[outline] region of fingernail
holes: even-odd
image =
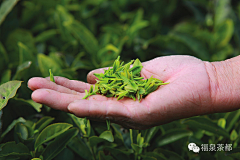
[[[68,105],[68,107],[67,108],[70,113],[74,113],[73,112],[75,105],[75,104],[77,100],[76,100],[72,102]]]
[[[73,103],[70,103],[67,108],[67,109],[69,113],[73,113],[72,110],[71,104]]]

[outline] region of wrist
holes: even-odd
[[[224,61],[216,62],[205,62],[206,69],[209,77],[210,85],[209,89],[212,103],[210,112],[214,113],[219,112],[223,112],[232,111],[240,108],[240,60],[240,56],[238,56]]]

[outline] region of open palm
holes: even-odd
[[[82,81],[71,80],[61,77],[55,77],[56,84],[52,82],[47,78],[33,78],[29,80],[28,85],[30,89],[35,90],[32,94],[32,99],[37,102],[45,104],[50,107],[72,113],[79,117],[89,117],[90,119],[103,120],[108,119],[112,122],[117,123],[129,128],[139,129],[143,129],[173,121],[174,120],[209,113],[211,113],[211,109],[208,108],[211,104],[211,98],[209,77],[204,62],[196,58],[189,56],[168,56],[164,57],[161,57],[142,63],[143,67],[140,75],[145,78],[149,78],[152,76],[170,84],[161,86],[155,91],[151,93],[139,102],[128,98],[117,101],[117,98],[110,98],[100,95],[96,95],[90,96],[88,100],[82,99],[85,94],[84,90],[89,89],[91,84],[94,84],[96,78],[92,73],[99,73],[103,72],[103,69],[94,70],[87,75],[88,83],[80,82]]]

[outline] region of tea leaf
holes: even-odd
[[[14,130],[14,134],[17,134],[13,136],[18,137],[16,136],[18,133],[19,137],[20,138],[24,140],[28,140],[27,139],[29,135],[27,127],[23,124],[18,122],[15,126]],[[14,138],[17,139],[19,138]]]
[[[36,124],[34,128],[36,130],[38,130],[38,132],[41,132],[42,130],[43,129],[48,125],[54,120],[54,118],[47,116],[43,117],[36,123]]]
[[[3,1],[1,4],[0,11],[0,26],[1,24],[4,20],[8,14],[13,8],[17,3],[19,0],[5,0],[7,1]]]
[[[143,66],[135,66],[133,67],[129,70],[129,71],[133,73],[133,75],[137,75],[140,74],[142,67]]]
[[[130,156],[131,152],[122,150],[123,149],[118,149],[106,146],[107,147],[103,148],[109,151],[110,151],[111,155],[113,156],[115,160],[131,160]]]
[[[114,138],[111,131],[107,130],[109,131],[105,131],[100,134],[99,137],[95,136],[93,136],[89,138],[89,142],[90,146],[94,146],[101,142],[113,142],[114,140]]]
[[[0,86],[0,110],[4,109],[2,108],[6,106],[9,99],[14,97],[18,89],[21,85],[22,81],[10,81],[6,83],[5,83]]]
[[[229,138],[229,135],[226,130],[220,127],[216,124],[211,121],[211,120],[207,118],[197,117],[191,117],[193,118],[189,118],[183,121],[183,123],[193,127],[197,127],[198,129],[202,129],[208,131],[212,133],[216,133],[215,134]]]
[[[15,142],[8,142],[2,145],[4,146],[1,147],[0,158],[1,158],[9,156],[16,156],[18,157],[14,157],[17,159],[23,156],[30,156],[30,153],[28,147],[21,143],[16,144]]]
[[[17,123],[21,122],[25,122],[27,121],[23,118],[21,117],[17,119],[12,121],[12,122],[8,127],[1,135],[0,137],[2,138],[8,133],[12,130],[12,127],[13,129],[16,124]]]
[[[91,85],[89,92],[90,93],[94,92],[93,91],[93,86]]]
[[[233,130],[232,131],[230,135],[230,139],[231,141],[235,141],[238,137],[238,135],[235,129]]]
[[[107,129],[110,130],[110,120],[107,119],[106,121],[107,125]]]
[[[162,154],[168,159],[180,160],[184,160],[185,159],[181,157],[183,156],[181,156],[176,153],[172,151],[166,150],[161,148],[158,148],[154,149],[154,152],[161,154]]]
[[[37,35],[36,39],[35,37],[35,42],[42,42],[46,41],[51,38],[57,35],[58,34],[58,30],[54,29],[50,29],[50,30],[45,31]]]
[[[50,80],[55,83],[54,77],[51,71],[51,69],[49,69],[50,76]]]
[[[104,132],[100,134],[99,138],[105,139],[106,140],[110,142],[113,142],[114,140],[114,138],[111,131],[107,130],[109,131],[104,131]]]
[[[239,159],[240,155],[240,148],[238,147],[239,148],[234,148],[233,150],[226,153],[226,155],[231,157]]]
[[[118,56],[118,57],[115,61],[113,65],[113,72],[114,74],[119,67],[120,63],[119,61],[120,57],[120,56]]]
[[[117,100],[121,100],[125,97],[133,98],[131,99],[136,100],[136,96],[139,101],[143,98],[143,94],[145,96],[154,91],[161,85],[167,84],[169,83],[164,83],[160,80],[152,77],[146,80],[142,80],[145,78],[141,77],[140,76],[139,78],[142,67],[143,67],[139,59],[133,60],[123,66],[123,62],[122,61],[121,65],[119,61],[120,57],[119,55],[118,57],[113,64],[113,68],[108,68],[108,70],[104,70],[104,73],[97,73],[93,74],[98,78],[98,80],[96,79],[97,83],[95,85],[95,91],[93,91],[92,85],[89,91],[85,90],[85,96],[82,98],[85,99],[91,95],[97,94],[98,93],[106,96],[107,97],[117,97]],[[134,67],[130,68],[130,66],[132,63]]]
[[[188,137],[192,135],[193,133],[190,131],[183,129],[179,130],[181,129],[171,129],[173,130],[168,130],[168,132],[167,132],[163,135],[157,138],[159,139],[156,139],[156,146],[158,147],[163,146],[170,143],[174,142],[185,137]]]
[[[48,144],[42,155],[44,158],[44,160],[50,160],[52,159],[60,153],[66,146],[71,140],[73,138],[78,134],[78,130],[77,128],[74,128],[70,129],[61,134],[57,137],[51,142]]]
[[[84,25],[77,21],[75,21],[70,25],[65,25],[65,26],[76,38],[76,39],[80,41],[80,42],[85,48],[88,52],[89,53],[93,55],[97,55],[96,54],[99,48],[98,42],[96,38],[94,36]]]
[[[123,97],[127,95],[129,91],[124,91],[118,94],[118,99],[116,100],[119,100],[123,98],[125,98]]]
[[[226,130],[229,132],[236,123],[238,120],[240,116],[240,110],[238,110],[236,111],[227,113],[226,116],[228,116],[224,119],[226,119]]]
[[[56,75],[60,75],[61,66],[55,61],[51,58],[50,57],[43,54],[38,54],[37,56],[38,60],[39,68],[43,76],[46,77],[49,75],[49,68],[51,68],[51,69]]]
[[[23,63],[18,66],[17,69],[16,73],[13,78],[13,80],[21,79],[22,78],[24,74],[23,74],[25,70],[29,68],[31,66],[32,62],[31,61],[27,61]]]
[[[20,65],[27,61],[35,62],[33,61],[35,61],[34,56],[32,52],[33,51],[30,51],[28,47],[21,42],[18,42],[17,44],[19,48],[19,63]]]
[[[225,129],[226,121],[224,118],[220,118],[218,121],[218,126],[223,127],[221,128]]]
[[[63,123],[56,123],[51,125],[50,125],[43,130],[39,135],[36,140],[34,146],[34,147],[36,151],[37,147],[46,142],[51,140],[56,137],[62,133],[66,131],[71,127],[73,126],[71,124]]]
[[[92,154],[90,150],[86,144],[80,139],[78,137],[74,137],[68,144],[67,146],[70,148],[77,154],[81,157],[85,159],[90,159],[88,158],[92,157]]]

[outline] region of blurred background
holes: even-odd
[[[127,0],[4,0],[0,0],[0,84],[13,80],[22,80],[23,82],[15,98],[9,101],[8,105],[2,110],[3,114],[0,118],[4,123],[0,125],[2,131],[6,130],[13,120],[22,117],[34,123],[40,118],[46,116],[56,117],[54,122],[70,122],[68,114],[53,110],[45,106],[41,110],[27,106],[24,100],[31,100],[31,92],[27,87],[27,82],[32,76],[48,77],[50,68],[55,75],[77,80],[86,81],[87,72],[97,68],[111,66],[114,60],[120,55],[125,62],[138,58],[143,62],[160,56],[175,55],[191,55],[206,61],[219,61],[236,56],[240,54],[240,0]],[[155,148],[163,146],[167,150],[160,153],[168,158],[174,155],[180,159],[222,159],[226,152],[204,152],[197,154],[188,151],[187,146],[188,142],[194,142],[200,145],[203,144],[232,143],[234,148],[238,148],[240,125],[239,121],[240,111],[221,113],[199,117],[188,120],[177,121],[145,131],[134,131],[135,135],[141,132],[146,136],[153,133],[148,140],[150,147],[146,148],[142,153],[152,152]],[[129,131],[121,132],[126,146],[124,150],[131,149]],[[106,129],[105,124],[102,124],[103,128],[98,129],[100,122],[92,122],[94,134],[98,135]],[[9,136],[4,137],[3,142],[11,141],[14,133],[9,131]],[[239,150],[235,152],[230,160],[239,157]],[[211,130],[215,127],[221,127],[221,132],[217,129]],[[204,127],[200,124],[210,124]]]
[[[223,60],[238,55],[240,50],[240,2],[237,0],[173,0],[166,1],[154,0],[85,0],[81,1],[73,0],[54,0],[50,1],[46,0],[24,0],[2,6],[3,10],[8,10],[10,13],[1,17],[1,34],[0,38],[1,44],[1,52],[6,52],[10,58],[8,62],[2,58],[1,64],[7,63],[7,65],[12,72],[15,72],[16,66],[20,65],[19,48],[26,47],[32,55],[36,58],[38,53],[43,53],[47,59],[54,60],[54,57],[62,60],[54,62],[65,71],[60,73],[56,65],[53,70],[55,74],[73,78],[76,72],[78,79],[83,80],[86,75],[86,70],[90,70],[111,65],[118,55],[121,55],[121,59],[128,61],[134,58],[139,58],[142,62],[156,57],[168,55],[185,54],[194,56],[203,60],[212,61]],[[53,64],[48,64],[48,68],[52,68]],[[45,77],[48,74],[44,74],[40,67],[41,71]],[[36,63],[41,61],[41,56]],[[2,72],[4,67],[0,67]]]

